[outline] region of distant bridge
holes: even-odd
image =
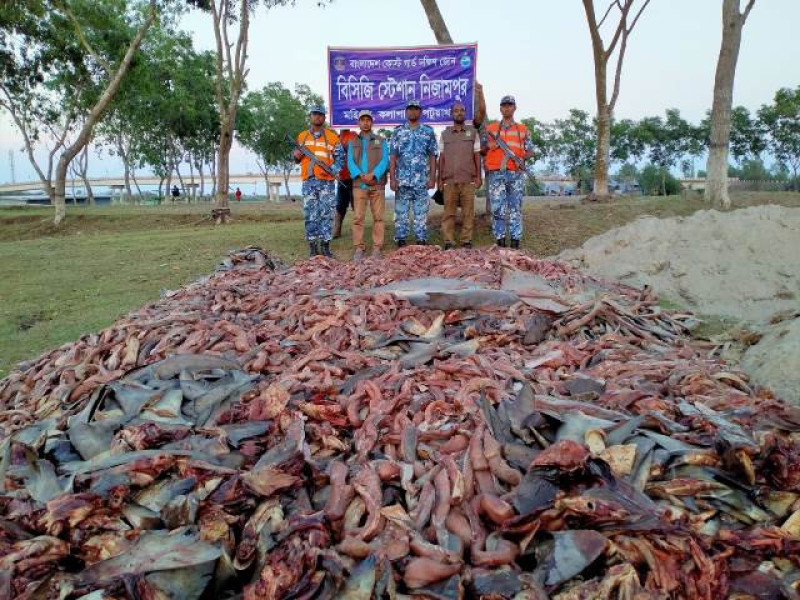
[[[0,184],[0,194],[7,193],[16,193],[42,190],[42,184],[40,180],[27,182]],[[123,176],[115,177],[88,178],[91,187],[103,187],[123,189],[126,183]],[[259,184],[265,182],[264,175],[249,173],[240,175],[230,175],[229,181],[232,186],[250,184]],[[167,181],[153,176],[137,176],[136,181],[139,185],[156,186]],[[73,187],[83,187],[83,179],[67,179],[66,184],[67,189]],[[284,180],[282,175],[275,175],[269,174],[268,178],[271,184],[278,184],[283,185]],[[204,174],[203,179],[204,186],[213,186],[213,181],[209,174]],[[290,174],[289,182],[300,182],[300,174]],[[184,185],[191,185],[191,177],[183,176]],[[200,186],[200,176],[196,174],[194,181],[195,186]],[[173,176],[172,183],[179,184],[179,179]],[[132,178],[130,185],[134,185]]]

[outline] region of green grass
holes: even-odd
[[[300,204],[275,206],[247,203],[233,207],[234,223],[224,227],[214,227],[206,218],[209,206],[117,207],[69,207],[67,221],[59,228],[53,227],[50,208],[0,208],[0,377],[6,374],[18,361],[32,358],[53,347],[109,325],[123,315],[159,297],[161,290],[177,288],[212,270],[229,250],[256,244],[291,262],[307,257]],[[587,238],[645,215],[662,216],[688,215],[705,207],[698,197],[623,199],[610,204],[526,205],[526,250],[539,255],[551,255],[584,242]],[[771,203],[800,207],[800,194],[753,193],[734,198],[736,206]],[[352,216],[348,214],[345,237],[334,242],[333,251],[344,260],[352,257],[349,227]],[[485,216],[476,223],[476,245],[488,245],[492,242]],[[442,242],[438,230],[442,209],[435,207],[431,221],[433,243]],[[392,240],[393,230],[389,223],[386,239]],[[482,214],[483,200],[478,199],[477,212]]]

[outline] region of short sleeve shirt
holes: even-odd
[[[400,186],[426,188],[429,176],[429,157],[438,155],[439,149],[434,130],[428,125],[422,124],[412,129],[407,123],[396,128],[390,143],[390,152],[397,157],[397,181]]]

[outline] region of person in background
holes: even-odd
[[[413,229],[417,244],[427,245],[427,219],[429,207],[429,199],[428,190],[435,187],[438,149],[435,133],[431,127],[420,122],[422,111],[421,103],[416,100],[409,100],[406,107],[407,122],[395,129],[390,144],[390,185],[395,194],[395,240],[398,247],[405,246],[409,232],[409,208],[414,212]]]
[[[177,185],[173,185],[171,192],[172,198],[174,203],[180,196],[180,191]]]
[[[379,258],[384,241],[385,188],[389,163],[389,151],[387,141],[372,131],[373,117],[370,110],[360,110],[359,121],[360,134],[350,141],[347,164],[353,179],[354,218],[353,227],[354,260],[361,260],[365,254],[364,225],[367,202],[369,205],[373,220],[372,238],[373,242],[373,258]]]
[[[501,98],[500,109],[502,116],[501,122],[489,124],[485,128],[481,152],[484,156],[487,184],[487,190],[492,212],[492,230],[498,246],[506,247],[506,224],[511,239],[511,248],[519,249],[523,233],[522,202],[524,194],[524,175],[518,166],[495,140],[499,138],[505,143],[513,154],[523,161],[533,157],[533,144],[526,126],[515,121],[516,102],[513,96],[508,95]],[[506,210],[510,214],[506,223]]]
[[[239,202],[241,201],[242,193],[239,187],[237,187],[235,193],[235,197],[237,202]]]
[[[482,186],[481,171],[480,141],[478,131],[471,125],[466,124],[466,106],[461,102],[456,102],[451,109],[453,125],[446,128],[441,135],[439,145],[439,187],[444,197],[444,216],[442,222],[442,232],[445,250],[455,247],[455,217],[459,206],[461,207],[462,221],[460,240],[463,247],[471,249],[474,223],[475,192]]]
[[[336,195],[337,203],[333,234],[333,238],[337,239],[341,237],[341,230],[348,208],[353,206],[353,186],[352,177],[348,168],[348,161],[344,160],[344,165],[339,175],[341,180],[336,185]],[[339,138],[346,156],[348,152],[348,148],[349,144],[356,135],[351,129],[340,129]]]
[[[330,246],[336,204],[335,185],[335,177],[313,162],[298,149],[293,152],[294,160],[301,165],[302,191],[305,222],[305,235],[309,244],[310,256],[321,255],[332,257]],[[298,146],[303,146],[315,156],[334,173],[340,172],[344,162],[344,151],[337,134],[325,126],[325,108],[319,105],[311,107],[309,113],[310,127],[297,135],[296,139]]]

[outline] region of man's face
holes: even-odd
[[[370,116],[362,116],[359,120],[359,126],[362,133],[368,133],[372,130],[373,120]]]
[[[501,113],[504,118],[512,118],[516,110],[516,104],[501,104],[500,109]]]
[[[311,113],[310,119],[313,126],[322,126],[325,121],[325,115],[318,113]]]
[[[407,118],[410,122],[414,122],[419,121],[421,114],[421,108],[417,107],[410,107],[406,109]]]
[[[454,123],[460,125],[464,123],[466,118],[466,111],[464,105],[460,104],[456,104],[451,108],[451,113]]]

